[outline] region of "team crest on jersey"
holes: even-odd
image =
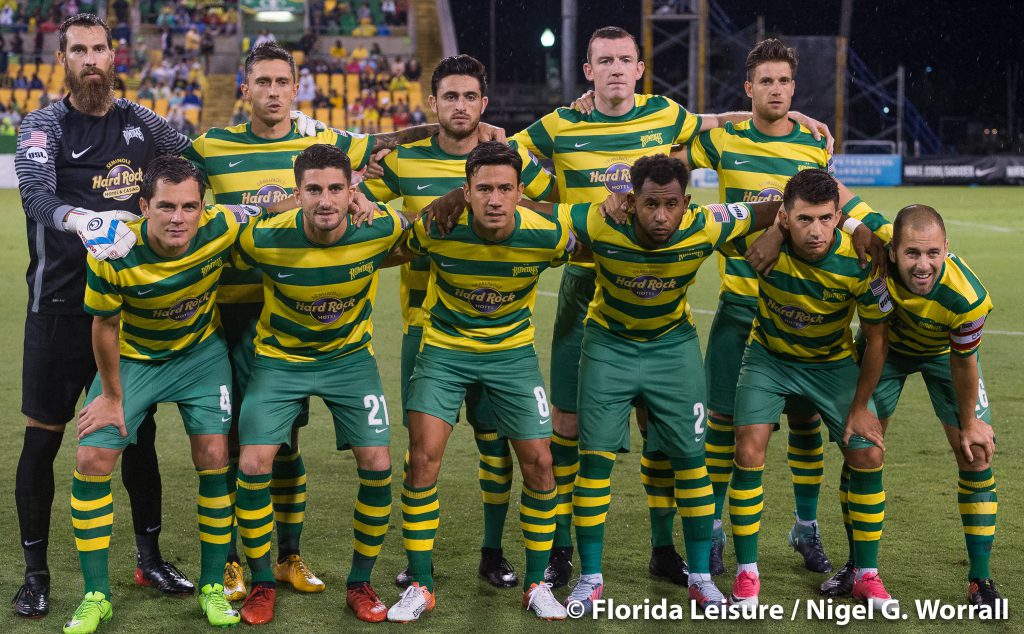
[[[350,267],[349,269],[350,281],[361,275],[368,275],[374,273],[374,268],[373,263],[368,261],[357,266]]]
[[[630,167],[627,163],[617,162],[609,166],[603,170],[597,169],[590,172],[589,179],[592,184],[602,184],[611,192],[621,194],[625,194],[632,191],[632,187],[630,171]]]
[[[536,276],[540,274],[540,267],[537,265],[514,265],[512,268],[512,276],[524,275],[531,276]]]
[[[784,305],[766,296],[766,306],[773,312],[787,325],[797,330],[801,330],[811,325],[818,325],[824,323],[824,316],[820,314],[812,314],[800,307],[789,305]]]
[[[651,143],[655,143],[660,146],[660,145],[664,145],[663,137],[662,133],[658,132],[659,133],[651,133],[645,134],[640,137],[641,147],[647,147],[647,145]]]
[[[613,279],[616,286],[628,290],[640,299],[649,300],[656,298],[664,291],[678,288],[678,281],[675,279],[665,280],[656,275],[648,273],[643,273],[633,277],[619,275],[615,275]]]
[[[145,139],[140,127],[136,126],[127,126],[121,131],[124,138],[126,145],[129,145],[132,139],[137,139],[145,144]]]
[[[504,293],[495,288],[487,287],[482,287],[472,290],[468,290],[459,288],[455,289],[454,296],[466,302],[479,312],[485,314],[489,314],[496,311],[506,304],[516,301],[517,297],[515,292]]]
[[[260,187],[255,193],[251,192],[244,192],[241,201],[243,205],[252,205],[264,207],[271,206],[283,200],[292,194],[277,183],[267,183]]]
[[[96,190],[102,190],[103,198],[121,201],[127,200],[140,191],[140,186],[143,176],[143,168],[133,169],[130,161],[126,159],[116,159],[105,165],[109,172],[104,176],[97,175],[93,177],[92,188]]]
[[[208,291],[197,297],[188,297],[177,300],[170,308],[153,310],[153,319],[170,319],[174,321],[186,321],[194,316],[202,306],[208,303],[212,292]]]
[[[840,303],[846,302],[849,298],[849,294],[845,289],[835,288],[826,288],[828,287],[822,289],[822,301]]]
[[[341,298],[325,295],[317,298],[310,302],[295,301],[294,308],[297,312],[307,314],[319,322],[325,324],[334,323],[348,310],[354,307],[356,302],[355,298]]]

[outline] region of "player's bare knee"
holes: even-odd
[[[66,423],[62,424],[51,424],[43,423],[35,419],[28,417],[26,420],[26,428],[38,428],[57,433],[63,433],[66,427]]]
[[[383,471],[390,470],[391,466],[389,451],[387,446],[381,447],[353,447],[353,453],[358,468],[362,470],[371,471]]]
[[[513,441],[525,485],[534,490],[549,490],[555,487],[552,466],[552,458],[549,449],[544,441],[535,440],[531,441]]]
[[[861,470],[876,469],[883,465],[884,457],[884,452],[878,447],[874,446],[852,450],[848,449],[844,451],[845,458],[848,465],[853,468]]]
[[[226,436],[209,434],[207,435],[199,435],[191,437],[193,463],[196,468],[203,470],[220,469],[227,465],[228,459],[228,450]]]
[[[273,465],[273,459],[276,452],[277,446],[268,446],[250,445],[242,447],[239,459],[239,470],[248,475],[263,475],[271,473]]]
[[[576,412],[566,412],[554,406],[552,409],[553,414],[552,419],[553,430],[563,437],[574,438],[578,438],[578,418]]]
[[[735,427],[736,447],[734,460],[739,467],[750,468],[763,466],[765,462],[765,457],[772,426],[768,425],[750,425]]]
[[[416,450],[410,449],[406,478],[408,483],[414,487],[422,487],[430,485],[436,482],[440,467],[441,461],[441,457],[432,455],[428,452],[424,450]]]
[[[96,447],[84,446],[80,445],[76,454],[76,470],[83,475],[96,476],[105,476],[111,474],[122,451]]]

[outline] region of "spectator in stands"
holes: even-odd
[[[361,72],[361,68],[360,61],[353,57],[350,57],[346,63],[344,70],[346,74],[359,75]]]
[[[13,79],[12,86],[15,89],[27,89],[29,84],[28,80],[20,68],[15,78]]]
[[[237,32],[238,14],[236,7],[232,5],[225,10],[222,21],[225,35],[233,35]]]
[[[13,125],[17,128],[20,127],[20,124],[23,118],[21,112],[20,106],[13,100],[10,107],[8,110],[8,115],[11,120]]]
[[[116,22],[121,23],[130,23],[129,8],[129,4],[127,0],[113,0],[111,6],[115,15]]]
[[[422,110],[420,105],[417,105],[413,111],[410,116],[410,123],[413,125],[422,125],[427,123],[427,120],[425,114]]]
[[[149,51],[144,36],[140,35],[136,39],[135,44],[132,48],[133,52],[135,67],[141,69],[149,62]]]
[[[47,92],[44,90],[40,92],[40,93],[37,99],[37,108],[42,109],[48,106],[51,101]]]
[[[13,124],[10,116],[4,116],[0,124],[0,136],[8,136],[12,137],[15,136],[16,132],[15,126]]]
[[[195,128],[185,117],[183,112],[180,107],[170,109],[167,117],[167,121],[170,126],[179,132],[190,137],[195,135]]]
[[[300,72],[296,101],[301,104],[308,104],[312,102],[316,95],[316,85],[309,68],[303,68]]]
[[[365,89],[361,91],[361,96],[360,100],[364,111],[371,110],[376,110],[378,104],[376,94],[371,90]]]
[[[41,29],[35,33],[34,48],[33,54],[34,56],[36,65],[41,64],[42,62],[44,43],[44,35]]]
[[[303,51],[304,57],[308,58],[315,48],[316,47],[317,39],[316,35],[310,30],[306,30],[300,39],[297,46],[298,50]]]
[[[397,3],[393,0],[383,0],[381,3],[381,10],[386,24],[394,26],[398,24],[397,19]]]
[[[79,12],[79,8],[78,3],[74,0],[69,0],[64,3],[64,14],[63,19],[77,15]]]
[[[164,58],[166,59],[172,56],[174,44],[173,39],[173,33],[171,27],[165,27],[162,29],[161,40],[161,48]]]
[[[369,51],[364,44],[358,43],[352,51],[351,53],[351,57],[356,60],[366,60],[369,56]]]
[[[397,104],[392,115],[394,126],[396,130],[404,128],[409,126],[411,119],[407,107],[403,104]]]
[[[240,125],[249,122],[249,117],[245,110],[244,106],[240,101],[236,106],[235,110],[231,117],[230,124],[232,126]]]
[[[132,61],[131,49],[126,39],[120,39],[114,55],[114,59],[115,69],[117,73],[129,73],[131,70],[131,59]]]
[[[147,78],[148,79],[143,80],[137,93],[137,98],[140,102],[145,100],[149,100],[151,101],[155,99],[155,95],[153,88],[152,80]]]
[[[409,91],[409,83],[407,78],[403,75],[395,75],[391,80],[388,89],[393,92],[398,91]]]
[[[202,110],[202,99],[195,93],[194,89],[190,87],[186,91],[183,101],[182,106],[184,110]]]
[[[0,27],[13,27],[15,14],[14,8],[11,4],[7,4],[0,12]]]
[[[325,94],[317,87],[313,101],[313,108],[331,108],[331,102],[329,97]]]
[[[177,27],[175,14],[173,5],[168,4],[164,4],[156,21],[157,28],[173,30]]]
[[[174,89],[173,92],[168,100],[168,105],[170,109],[181,109],[184,103],[185,94],[185,90],[179,87]]]
[[[212,56],[215,50],[215,44],[212,31],[209,29],[203,34],[200,46],[200,50],[204,71],[208,75],[210,72],[210,65]]]
[[[45,86],[37,73],[33,73],[31,80],[30,79],[28,88],[31,90],[44,90]]]
[[[366,2],[362,2],[359,7],[356,14],[357,20],[361,23],[365,20],[369,20],[372,24],[372,12],[368,3]]]
[[[375,41],[372,45],[369,52],[369,58],[373,60],[380,66],[384,56],[383,52],[380,46],[379,42]]]
[[[11,41],[11,48],[10,53],[19,58],[23,55],[24,43],[19,31],[16,30],[13,35]]]
[[[363,107],[359,100],[353,100],[348,107],[348,115],[347,119],[349,126],[348,130],[355,132],[359,132],[361,127],[364,113]]]
[[[401,56],[393,56],[389,65],[389,68],[392,75],[400,75],[404,73],[405,67],[405,62]]]
[[[406,65],[404,75],[411,82],[418,82],[422,74],[422,68],[419,62],[416,58],[410,58]]]
[[[333,45],[330,50],[330,56],[338,60],[342,60],[347,57],[347,51],[341,39],[336,39]]]
[[[184,37],[184,47],[186,59],[193,59],[199,56],[201,39],[197,26],[193,25],[188,28],[188,29]]]
[[[262,44],[270,42],[276,42],[276,38],[274,34],[267,29],[262,29],[253,43],[253,48],[260,46]]]
[[[7,73],[9,63],[8,54],[6,47],[6,42],[2,35],[0,35],[0,76],[6,75]]]
[[[369,68],[363,68],[359,75],[359,87],[360,91],[376,88],[376,79],[371,69]]]

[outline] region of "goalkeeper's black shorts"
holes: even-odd
[[[25,322],[24,351],[22,370],[22,414],[45,424],[65,424],[75,416],[77,404],[84,390],[90,385],[96,372],[96,366],[92,348],[92,329],[93,317],[89,315],[56,315],[40,314],[29,311]]]

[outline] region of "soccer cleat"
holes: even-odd
[[[225,564],[223,576],[223,591],[228,601],[236,601],[243,600],[247,593],[244,580],[243,571],[239,562],[230,561]]]
[[[26,574],[24,583],[20,588],[13,600],[14,611],[19,616],[32,619],[44,617],[49,611],[48,597],[50,588],[50,578],[48,572],[37,572]]]
[[[734,581],[732,593],[729,599],[729,604],[740,605],[758,605],[759,599],[760,583],[758,574],[747,571],[742,571],[736,577]]]
[[[347,589],[347,605],[361,621],[373,623],[382,622],[387,618],[387,607],[381,600],[369,582],[360,582],[350,584]]]
[[[688,566],[672,545],[653,549],[649,565],[649,574],[654,577],[663,579],[684,587],[688,585]]]
[[[703,612],[708,605],[727,605],[727,599],[710,578],[701,578],[697,575],[690,576],[691,582],[688,588],[688,594],[691,601],[695,602],[697,608]]]
[[[604,587],[602,574],[582,575],[576,582],[565,603],[569,614],[576,618],[593,613],[593,602],[602,597]]]
[[[1002,598],[999,592],[997,591],[993,579],[972,579],[969,584],[968,591],[968,600],[971,605],[988,606],[995,608],[998,601]]]
[[[518,578],[511,564],[504,558],[502,549],[481,548],[481,558],[478,571],[480,576],[493,586],[499,588],[510,588],[518,585]]]
[[[842,597],[849,596],[853,588],[855,577],[855,569],[853,560],[848,560],[834,575],[820,585],[820,594],[832,597]]]
[[[403,590],[407,588],[412,584],[414,580],[409,568],[407,567],[396,576],[395,581],[396,586]],[[434,575],[434,567],[431,563],[431,575]]]
[[[574,549],[571,547],[553,547],[550,552],[548,565],[545,569],[544,576],[544,581],[551,584],[553,588],[559,588],[568,585],[572,572],[573,567],[572,558]]]
[[[816,520],[809,528],[795,522],[788,534],[788,543],[792,548],[803,556],[805,568],[811,571],[821,573],[827,573],[833,570],[832,564],[824,552]]]
[[[97,592],[91,592],[86,594],[71,619],[64,624],[63,629],[64,634],[90,634],[95,633],[101,623],[109,621],[112,616],[112,606],[103,593]]]
[[[141,559],[137,556],[137,567],[135,573],[135,584],[146,587],[153,587],[166,594],[192,594],[195,590],[195,586],[183,573],[170,563],[162,559],[153,565],[144,564]]]
[[[563,620],[568,617],[566,609],[554,596],[551,590],[552,586],[548,583],[533,583],[523,595],[523,605],[524,609],[532,611],[540,618],[548,621]]]
[[[887,604],[894,601],[885,588],[877,573],[869,573],[864,575],[858,580],[854,581],[852,592],[853,598],[867,603],[872,603],[875,609],[884,609]]]
[[[316,593],[321,592],[325,589],[325,585],[306,565],[299,554],[292,554],[283,562],[279,562],[274,565],[274,576],[277,581],[290,584],[297,591],[309,593]]]
[[[251,590],[245,599],[241,609],[241,620],[250,625],[258,625],[268,623],[273,620],[276,595],[275,586],[264,584],[254,584]]]
[[[219,584],[206,584],[201,590],[198,598],[200,607],[210,625],[217,627],[226,627],[238,624],[240,620],[239,612],[233,609],[225,596],[223,586]]]
[[[420,586],[418,582],[412,582],[401,595],[399,599],[387,612],[387,619],[392,622],[403,623],[415,621],[421,616],[423,612],[433,610],[436,604],[435,595],[424,586]]]
[[[712,538],[712,544],[710,556],[710,574],[717,575],[724,573],[725,571],[723,556],[725,541],[725,535],[723,529],[720,527],[714,530]]]

